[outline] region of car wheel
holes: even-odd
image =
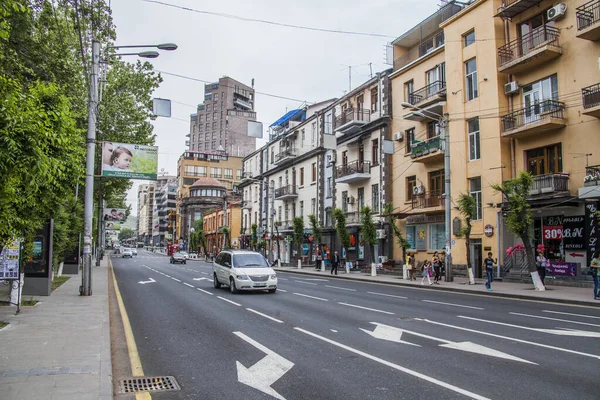
[[[275,293],[276,292],[276,288],[274,289],[268,289],[268,292],[271,293]]]
[[[221,287],[221,283],[219,282],[217,277],[215,273],[213,273],[213,278],[214,288],[219,289]]]
[[[184,261],[183,263],[185,266],[186,262],[186,261]]]
[[[235,282],[233,278],[230,278],[230,291],[233,295],[234,294],[238,292],[237,286],[236,288]]]

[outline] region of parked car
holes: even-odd
[[[131,258],[133,257],[133,253],[132,253],[131,249],[127,248],[123,248],[122,250],[121,248],[122,258],[126,258],[127,257]]]
[[[241,290],[267,290],[271,293],[275,293],[277,286],[277,277],[275,272],[268,264],[264,257],[260,254],[256,252],[243,250],[225,250],[218,255],[213,263],[213,280],[215,288],[219,288],[223,285],[229,286],[231,292],[236,293]]]
[[[133,256],[137,256],[138,254],[137,248],[131,248],[131,251]]]
[[[188,253],[184,251],[180,251],[179,253],[184,256],[186,260],[189,259],[189,255]]]
[[[186,264],[186,260],[187,260],[186,256],[180,252],[175,252],[177,253],[172,254],[170,258],[170,263],[173,264],[177,263]]]

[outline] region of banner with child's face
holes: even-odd
[[[133,179],[156,180],[157,176],[158,156],[158,147],[141,145],[110,142],[102,142],[102,161],[101,176],[106,177],[117,177]]]
[[[125,209],[117,208],[104,208],[103,216],[103,220],[106,221],[110,221],[114,223],[114,221],[125,221],[126,219],[126,211]],[[109,229],[114,229],[114,224],[113,226],[110,227],[104,226]]]

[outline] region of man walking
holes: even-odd
[[[484,265],[486,272],[487,277],[487,281],[485,285],[488,291],[491,291],[491,284],[493,280],[493,267],[495,263],[495,261],[492,257],[492,252],[488,252],[488,256],[484,261]]]
[[[335,251],[331,261],[332,266],[331,270],[331,274],[333,275],[335,270],[335,275],[339,274],[338,273],[338,267],[340,262],[340,258],[337,251]]]

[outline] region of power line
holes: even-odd
[[[254,22],[298,29],[331,33],[343,34],[359,36],[391,38],[396,38],[393,36],[383,34],[359,32],[338,30],[322,28],[311,27],[284,23],[260,19],[239,16],[237,15],[200,10],[154,0],[142,0],[142,1],[179,9],[190,12],[209,15],[250,22]]]

